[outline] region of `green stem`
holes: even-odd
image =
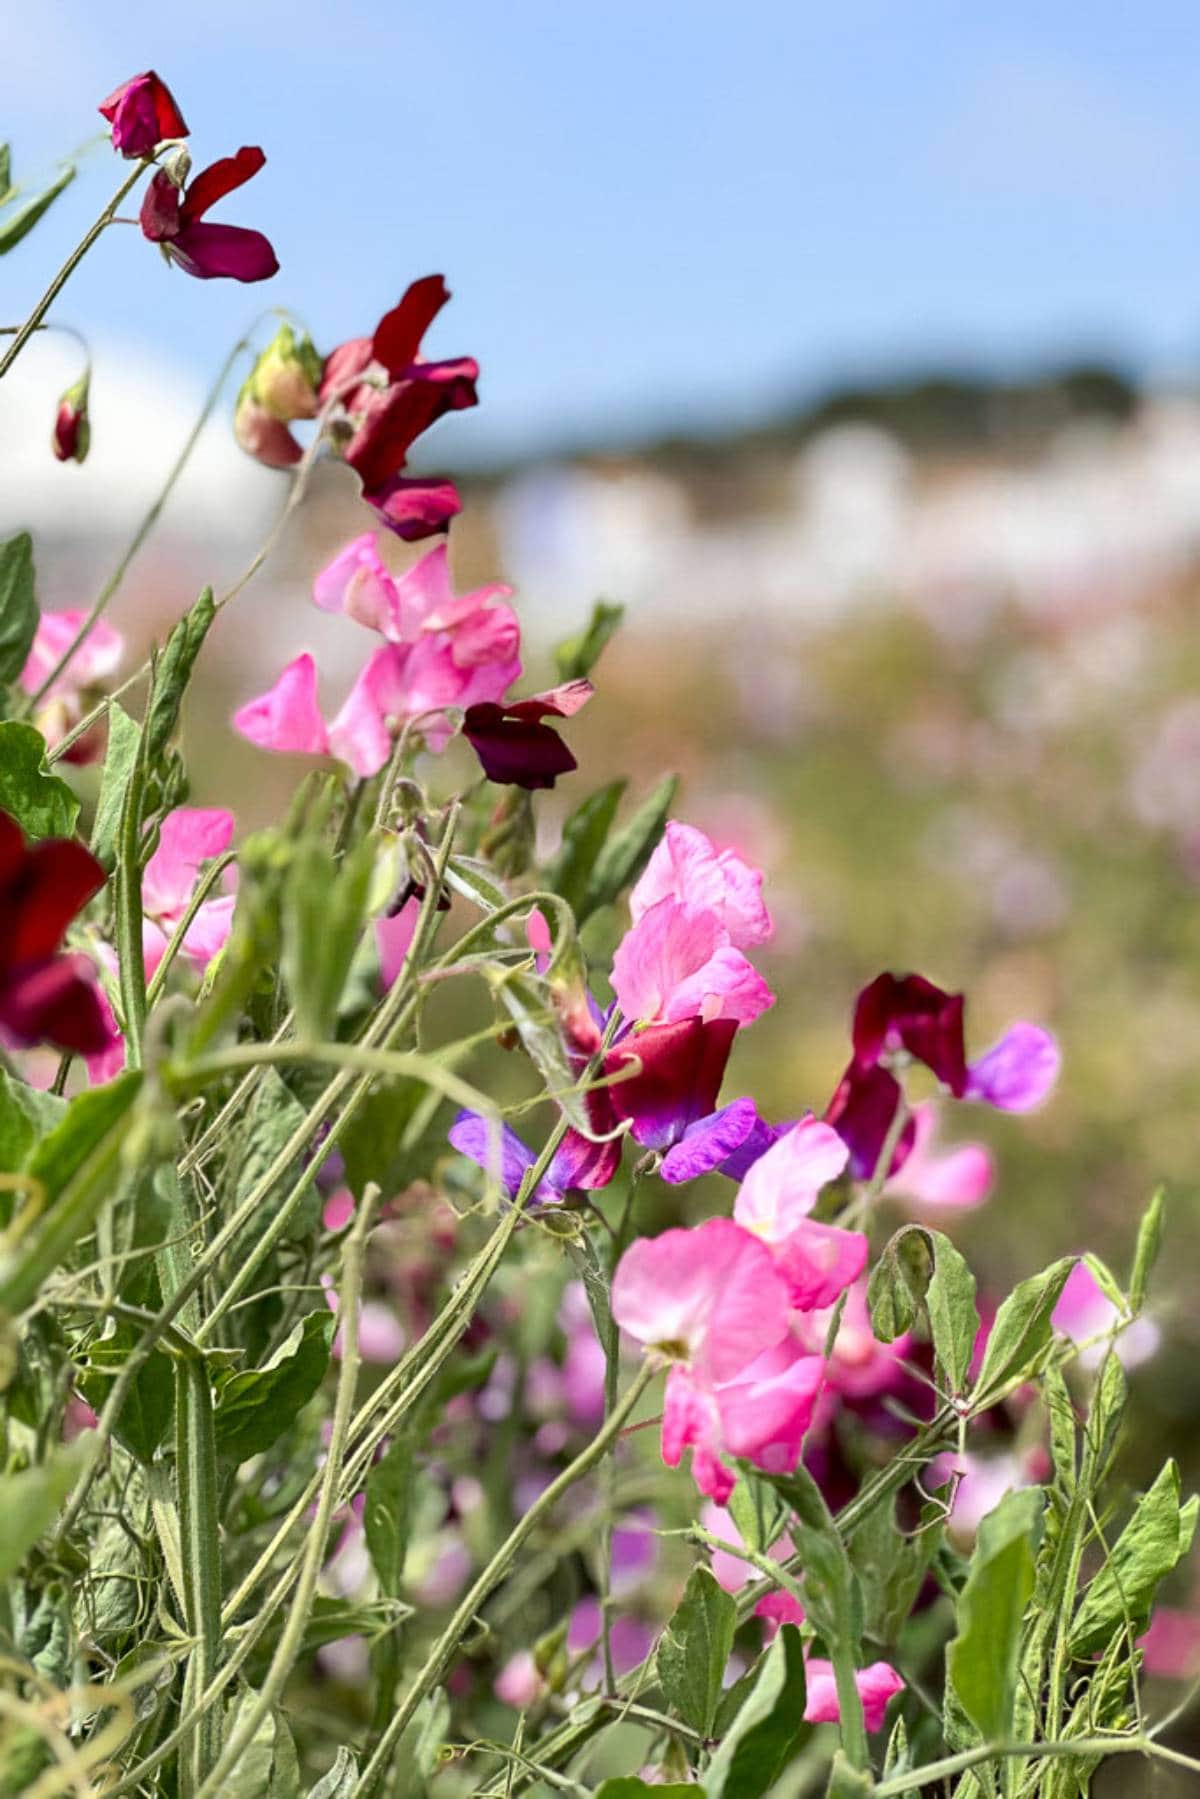
[[[188,1660],[183,1699],[184,1708],[209,1686],[218,1667],[221,1641],[221,1571],[218,1526],[219,1512],[215,1436],[208,1370],[202,1357],[189,1357],[177,1364],[176,1383],[178,1501],[188,1629],[196,1644]],[[185,1795],[198,1792],[221,1751],[221,1715],[215,1705],[202,1712],[187,1755],[180,1759],[181,1790]]]
[[[1021,1756],[1037,1759],[1142,1754],[1160,1759],[1200,1773],[1200,1761],[1165,1747],[1144,1736],[1085,1737],[1034,1743],[984,1744],[881,1782],[873,1788],[873,1799],[901,1799],[912,1790],[931,1785],[993,1760]]]
[[[60,268],[24,323],[15,332],[12,342],[0,360],[0,380],[7,373],[75,269],[113,219],[120,204],[133,188],[153,159],[142,159],[123,182],[111,200]]]
[[[146,774],[144,732],[122,806],[119,837],[120,845],[115,898],[115,931],[126,1050],[126,1066],[135,1069],[142,1065],[142,1040],[147,1004],[142,912],[141,817]]]
[[[354,1799],[374,1791],[400,1738],[422,1701],[443,1675],[482,1605],[506,1576],[518,1552],[553,1506],[606,1455],[657,1370],[644,1362],[618,1406],[610,1414],[591,1443],[538,1496],[463,1597],[404,1696],[353,1791]]]

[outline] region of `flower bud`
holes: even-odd
[[[149,157],[160,142],[187,135],[188,128],[168,87],[152,70],[132,77],[115,90],[98,109],[111,126],[113,147],[121,155],[130,159]]]
[[[293,467],[302,455],[301,447],[287,427],[290,421],[315,417],[318,409],[318,391],[323,363],[306,332],[297,336],[286,322],[258,357],[239,394],[235,415],[235,436],[240,446],[267,467]]]
[[[57,460],[64,462],[71,459],[81,465],[86,458],[90,444],[90,425],[88,409],[90,370],[82,378],[64,392],[59,401],[52,436],[52,449]]]

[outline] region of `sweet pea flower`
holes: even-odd
[[[113,148],[126,159],[138,159],[150,156],[160,142],[188,136],[188,128],[169,88],[152,70],[128,78],[97,108],[102,116],[110,123]]]
[[[612,985],[624,1016],[642,1023],[670,1023],[697,1016],[706,1022],[721,1019],[744,1025],[753,1021],[775,1001],[767,983],[732,941],[717,911],[667,896],[645,910],[620,943],[613,958]]]
[[[0,811],[0,1042],[23,1049],[44,1042],[61,1050],[87,1054],[104,1049],[109,1037],[92,964],[84,954],[61,953],[62,940],[73,918],[104,884],[104,870],[86,848],[74,840],[48,839],[27,847],[20,826],[6,813]]]
[[[365,533],[349,543],[314,579],[313,600],[322,611],[341,612],[396,644],[412,644],[442,632],[454,643],[458,664],[465,668],[497,662],[510,663],[520,654],[520,628],[514,611],[505,603],[514,591],[505,583],[493,583],[459,596],[454,593],[446,544],[437,545],[402,574],[393,575],[379,555],[377,533]],[[520,675],[519,662],[509,682]]]
[[[1080,1345],[1087,1344],[1077,1359],[1084,1368],[1097,1368],[1105,1355],[1108,1342],[1091,1340],[1106,1337],[1120,1318],[1118,1309],[1105,1293],[1085,1260],[1079,1260],[1069,1275],[1052,1316],[1052,1326]],[[1135,1367],[1154,1356],[1160,1344],[1162,1332],[1151,1319],[1138,1316],[1121,1331],[1115,1342],[1116,1353],[1126,1369]]]
[[[592,696],[594,689],[588,680],[576,680],[518,701],[501,704],[488,700],[467,706],[462,731],[477,755],[486,777],[495,783],[516,785],[527,790],[552,789],[558,777],[577,768],[576,759],[556,731],[542,721],[547,717],[571,718]]]
[[[843,1173],[850,1155],[845,1143],[831,1127],[808,1116],[779,1138],[748,1171],[734,1204],[734,1220],[769,1244],[778,1267],[788,1283],[791,1307],[804,1311],[829,1307],[863,1271],[869,1251],[868,1239],[862,1234],[815,1221],[809,1215],[823,1186]]]
[[[344,342],[327,358],[319,397],[322,405],[340,400],[342,456],[362,481],[363,497],[385,526],[409,542],[443,531],[461,508],[454,484],[443,480],[415,480],[402,475],[412,443],[445,413],[476,405],[478,364],[468,356],[440,362],[421,359],[423,335],[451,296],[441,275],[431,275],[411,284],[398,304],[381,319],[372,337]]]
[[[1148,1629],[1136,1644],[1143,1652],[1143,1666],[1146,1672],[1159,1677],[1181,1680],[1194,1680],[1200,1672],[1200,1615],[1174,1607],[1159,1605],[1153,1611]]]
[[[866,1729],[873,1734],[882,1727],[887,1707],[892,1697],[904,1689],[906,1683],[891,1665],[883,1661],[876,1661],[854,1675],[862,1705]],[[804,1716],[807,1723],[839,1723],[841,1717],[832,1662],[810,1656],[806,1662],[806,1702]]]
[[[124,651],[123,637],[107,621],[100,619],[39,700],[34,720],[50,747],[55,747],[80,721],[89,707],[91,691],[116,670]],[[42,611],[28,658],[19,677],[21,689],[29,695],[36,693],[74,641],[87,616],[83,610]],[[69,753],[70,761],[91,761],[99,751],[99,741],[88,731]]]
[[[795,1467],[822,1378],[821,1357],[806,1354],[789,1330],[789,1291],[764,1244],[731,1220],[717,1218],[690,1230],[677,1229],[634,1243],[620,1261],[612,1284],[613,1318],[631,1337],[670,1360],[662,1427],[662,1457],[669,1467],[678,1465],[685,1447],[693,1448],[692,1474],[700,1490],[721,1504],[728,1499],[736,1479],[720,1458],[722,1453],[744,1456],[775,1472]]]
[[[912,1111],[912,1130],[909,1152],[899,1171],[888,1181],[885,1191],[919,1215],[975,1209],[987,1200],[994,1182],[995,1166],[990,1151],[980,1143],[964,1143],[939,1153],[935,1147],[938,1127],[937,1102],[921,1102]]]
[[[262,233],[248,228],[208,223],[205,216],[215,203],[253,178],[266,163],[261,148],[243,146],[234,156],[218,160],[195,176],[182,190],[166,170],[157,171],[148,186],[139,217],[143,236],[159,245],[167,259],[175,262],[186,272],[200,279],[231,278],[248,284],[268,279],[278,271],[278,262],[271,244]]]
[[[508,1202],[514,1200],[527,1171],[538,1158],[507,1125],[496,1126],[481,1115],[466,1109],[460,1111],[448,1134],[451,1145],[491,1176]],[[610,1184],[620,1160],[621,1148],[619,1140],[600,1143],[591,1141],[575,1129],[568,1129],[531,1197],[530,1205],[559,1205],[569,1191],[598,1189]]]
[[[142,880],[143,946],[147,974],[151,976],[161,960],[170,939],[188,911],[204,863],[224,853],[231,841],[235,822],[233,814],[223,809],[180,807],[171,812],[161,823],[157,848],[146,865]],[[231,893],[202,901],[180,945],[181,953],[202,972],[225,945],[231,927],[235,898]]]
[[[665,832],[630,895],[630,912],[634,925],[663,899],[687,904],[714,913],[734,948],[744,950],[767,941],[773,935],[773,923],[762,898],[763,874],[730,848],[718,852],[710,838],[700,829],[672,820],[667,823]]]
[[[716,1103],[736,1029],[734,1020],[706,1021],[695,1017],[625,1032],[604,1055],[604,1071],[613,1083],[603,1090],[615,1118],[629,1121],[636,1142],[665,1155],[660,1172],[671,1184],[690,1179],[721,1165],[749,1136],[758,1117],[752,1100],[742,1099],[717,1111]],[[600,1047],[597,1031],[593,1047]]]
[[[88,410],[90,371],[86,371],[80,379],[65,390],[58,403],[51,441],[52,452],[58,461],[73,461],[81,465],[86,459],[90,445],[90,424]]]
[[[912,1336],[906,1332],[887,1345],[877,1340],[872,1332],[865,1280],[860,1277],[848,1289],[832,1351],[826,1363],[827,1386],[836,1394],[852,1401],[874,1398],[899,1386],[905,1378],[902,1362],[912,1353]],[[833,1317],[833,1307],[797,1314],[795,1327],[806,1348],[814,1353],[822,1352]]]
[[[928,1485],[935,1489],[946,1485],[957,1475],[948,1527],[952,1538],[960,1548],[969,1548],[984,1517],[993,1511],[1007,1493],[1030,1485],[1035,1477],[1027,1461],[1009,1449],[989,1455],[947,1452],[936,1457],[930,1465]]]

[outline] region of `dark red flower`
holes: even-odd
[[[869,1181],[874,1175],[904,1094],[895,1076],[882,1066],[864,1067],[854,1059],[846,1070],[824,1114],[825,1122],[834,1128],[850,1151],[849,1169],[854,1178]],[[894,1152],[889,1175],[896,1173],[907,1159],[915,1136],[916,1120],[910,1116],[906,1121]]]
[[[723,1019],[706,1022],[697,1017],[651,1026],[626,1036],[604,1055],[604,1072],[612,1077],[636,1061],[642,1064],[638,1073],[613,1082],[607,1089],[616,1117],[631,1120],[634,1138],[645,1147],[664,1150],[680,1140],[691,1126],[713,1114],[736,1031],[736,1021]]]
[[[83,1054],[97,1053],[107,1045],[111,1035],[100,1005],[92,963],[82,954],[59,954],[63,938],[72,919],[104,883],[104,870],[86,848],[72,840],[49,840],[27,847],[18,824],[7,814],[0,811],[0,1035],[21,1048],[43,1042]]]
[[[461,508],[457,492],[449,481],[403,478],[410,446],[445,413],[477,405],[478,364],[470,357],[428,362],[420,356],[421,338],[450,297],[442,275],[431,275],[411,284],[399,303],[382,318],[372,337],[349,340],[328,356],[318,398],[323,405],[336,400],[343,410],[346,432],[342,457],[361,478],[364,498],[385,525],[409,542],[443,530]]]
[[[188,128],[169,89],[152,70],[131,77],[117,89],[97,108],[111,125],[113,147],[124,157],[131,159],[149,156],[161,141],[188,136]]]
[[[947,993],[920,975],[896,976],[885,972],[861,992],[856,1003],[853,1026],[854,1059],[861,1069],[873,1068],[887,1053],[901,1050],[930,1069],[955,1097],[962,1098],[968,1085],[963,1022],[964,995]]]
[[[144,236],[160,244],[165,254],[190,274],[200,279],[230,278],[249,283],[268,279],[278,271],[278,262],[270,242],[260,232],[247,228],[206,223],[203,217],[217,201],[246,183],[264,167],[265,155],[259,147],[242,147],[235,155],[208,166],[181,191],[164,170],[155,174],[148,186],[139,219]]]
[[[590,681],[578,680],[509,705],[484,702],[467,707],[462,730],[478,756],[487,778],[497,783],[517,785],[529,790],[552,788],[558,776],[576,769],[576,759],[554,729],[542,722],[544,716],[570,717],[588,701],[594,690]]]

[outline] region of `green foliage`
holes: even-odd
[[[942,1233],[911,1224],[892,1237],[872,1271],[867,1290],[875,1334],[887,1343],[913,1328],[923,1308],[939,1365],[949,1390],[956,1395],[964,1390],[980,1323],[975,1305],[975,1279],[962,1255]]]
[[[583,909],[589,883],[613,822],[622,795],[627,784],[624,780],[614,780],[587,797],[565,820],[560,850],[546,872],[546,883],[570,904],[580,920],[587,915]]]
[[[121,822],[126,794],[137,763],[141,739],[141,729],[115,700],[107,708],[108,738],[99,794],[93,821],[90,846],[93,853],[106,869],[111,870],[116,862]]]
[[[1043,1354],[1051,1339],[1051,1318],[1076,1259],[1068,1256],[1040,1273],[1018,1283],[999,1309],[990,1332],[975,1389],[975,1403],[981,1409],[1001,1395],[1005,1389],[1031,1377],[1041,1366]]]
[[[981,1524],[959,1606],[959,1632],[948,1652],[948,1672],[959,1704],[985,1741],[1002,1742],[1011,1734],[1025,1613],[1033,1589],[1035,1559],[1043,1528],[1044,1493],[1036,1487],[1008,1494]]]
[[[699,1789],[692,1783],[657,1782],[652,1786],[636,1776],[624,1776],[603,1781],[595,1792],[595,1799],[644,1799],[681,1799],[697,1799]]]
[[[339,1006],[363,928],[377,849],[372,837],[363,838],[344,858],[338,858],[318,828],[307,833],[295,847],[284,895],[282,942],[282,969],[296,1015],[300,1035],[314,1042],[327,1038],[334,1028]]]
[[[25,1166],[41,1136],[52,1131],[66,1110],[67,1102],[52,1094],[39,1092],[0,1067],[0,1173],[14,1173]]]
[[[599,600],[594,605],[588,624],[582,632],[558,644],[554,652],[559,679],[565,683],[590,675],[607,645],[619,627],[625,612],[624,605]]]
[[[621,828],[609,837],[595,859],[577,915],[580,923],[593,912],[616,901],[639,876],[662,835],[678,786],[678,778],[670,775],[654,789]]]
[[[23,205],[0,220],[0,257],[14,249],[35,226],[74,179],[76,172],[74,165],[67,164],[51,182]],[[7,190],[0,197],[1,206],[17,192],[9,184],[9,171],[6,145],[5,163],[0,173],[0,186]]]
[[[183,699],[201,648],[216,615],[216,602],[211,588],[206,587],[190,609],[176,624],[155,664],[151,694],[143,727],[145,760],[148,768],[154,769],[161,759],[178,725]]]
[[[52,1451],[39,1463],[19,1471],[0,1474],[0,1512],[5,1522],[0,1538],[0,1581],[6,1581],[19,1569],[26,1554],[54,1522],[63,1503],[77,1480],[85,1471],[94,1457],[98,1445],[94,1434],[85,1434],[72,1443]]]
[[[731,1597],[723,1591],[709,1569],[699,1564],[693,1571],[681,1601],[660,1639],[656,1659],[657,1672],[668,1702],[688,1725],[705,1737],[711,1733],[722,1691],[724,1673],[732,1645],[736,1623],[736,1608]]]
[[[1195,1531],[1200,1497],[1194,1497],[1181,1507],[1179,1470],[1174,1461],[1168,1461],[1149,1490],[1138,1500],[1135,1510],[1090,1584],[1072,1622],[1069,1641],[1072,1654],[1082,1657],[1103,1647],[1115,1629],[1129,1630],[1135,1638],[1144,1626],[1154,1596],[1161,1582],[1189,1550]]]
[[[71,836],[79,812],[79,802],[69,786],[46,767],[46,745],[39,732],[24,721],[6,720],[0,723],[0,809],[15,818],[28,837],[35,839]]]
[[[149,1464],[169,1433],[174,1415],[174,1372],[169,1355],[156,1349],[138,1370],[113,1424],[113,1432],[118,1441],[141,1463]],[[131,1324],[120,1322],[105,1336],[89,1344],[78,1377],[79,1390],[96,1412],[101,1411],[116,1381],[139,1340],[139,1333]]]
[[[336,1326],[335,1316],[327,1309],[311,1313],[296,1324],[262,1368],[231,1375],[220,1386],[214,1419],[217,1453],[237,1463],[269,1449],[293,1422],[298,1411],[312,1398],[326,1373]]]
[[[704,1771],[703,1789],[708,1799],[764,1799],[811,1731],[803,1718],[806,1691],[804,1658],[799,1631],[793,1625],[784,1625],[762,1658],[752,1690]]]
[[[395,1597],[401,1592],[414,1496],[415,1464],[415,1443],[410,1432],[399,1432],[392,1440],[383,1456],[373,1465],[367,1480],[363,1522],[367,1544],[382,1594]]]
[[[1128,1296],[1129,1312],[1135,1316],[1140,1313],[1144,1305],[1148,1284],[1160,1251],[1165,1208],[1165,1194],[1160,1188],[1153,1196],[1139,1226]]]
[[[39,614],[35,594],[32,540],[27,532],[22,532],[0,544],[0,683],[13,683],[18,679],[27,660],[36,631]]]

